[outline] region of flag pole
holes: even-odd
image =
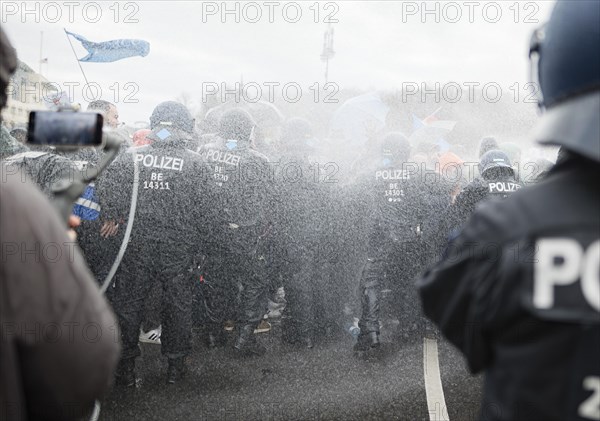
[[[71,40],[68,32],[65,27],[64,30],[72,50],[76,60],[78,64],[87,86],[89,89],[89,83],[83,69],[75,51]]]

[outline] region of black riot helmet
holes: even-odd
[[[166,128],[171,127],[181,130],[188,133],[193,133],[195,122],[189,111],[183,104],[172,101],[165,101],[156,106],[150,118],[150,126],[152,130],[162,126]]]
[[[391,132],[384,137],[381,144],[381,152],[384,164],[387,165],[394,163],[406,162],[410,156],[411,150],[410,142],[406,136],[399,132]]]
[[[223,140],[251,141],[254,134],[254,128],[256,124],[250,114],[246,111],[240,108],[234,108],[223,113],[220,119],[219,126],[219,135]]]
[[[491,136],[485,136],[480,140],[479,145],[479,149],[478,153],[480,158],[487,152],[494,149],[498,149],[499,144],[495,137]]]
[[[539,83],[539,94],[538,102],[545,112],[535,134],[536,141],[547,144],[560,145],[573,152],[596,161],[600,161],[600,81],[600,4],[599,0],[568,1],[558,0],[548,24],[533,33],[530,44],[530,58],[532,81]]]
[[[514,172],[509,157],[505,152],[498,150],[490,150],[481,156],[478,168],[483,179],[487,181],[494,180],[499,177],[506,176],[514,177]]]
[[[313,137],[313,129],[311,123],[303,118],[296,117],[288,119],[283,125],[281,133],[281,142],[288,144],[307,144]]]

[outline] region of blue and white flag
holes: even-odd
[[[146,57],[149,53],[150,45],[147,41],[135,39],[120,39],[102,42],[93,42],[88,40],[82,36],[65,30],[66,34],[73,36],[76,40],[80,41],[83,47],[88,51],[88,55],[78,60],[82,62],[112,62],[126,58],[136,56]]]
[[[435,116],[442,108],[438,108],[435,112],[430,115],[423,120],[419,119],[416,115],[412,114],[413,131],[409,139],[414,148],[415,147],[422,142],[429,142],[438,146],[441,152],[449,151],[451,145],[445,140],[445,136],[453,130],[457,122],[448,120],[440,120]]]
[[[83,220],[95,220],[99,218],[101,207],[96,196],[95,187],[95,183],[90,183],[85,189],[83,194],[76,202],[73,207],[72,214],[79,217]]]

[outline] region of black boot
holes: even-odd
[[[248,324],[243,326],[242,326],[238,335],[234,348],[236,354],[242,357],[257,356],[263,356],[266,352],[266,348],[258,343],[254,334],[255,324]]]
[[[227,337],[222,327],[219,329],[210,330],[207,334],[206,337],[206,344],[209,349],[213,349],[225,346],[227,342]]]
[[[297,347],[305,347],[311,350],[314,346],[313,336],[311,330],[288,317],[282,318],[281,330],[282,332],[281,338],[282,342],[289,345],[293,345]]]
[[[291,321],[291,320],[287,315],[282,316],[281,329],[281,339],[283,343],[290,344],[295,344],[299,342],[300,336],[298,330],[297,324]]]
[[[174,384],[178,381],[184,376],[186,369],[184,361],[184,357],[180,357],[178,358],[168,359],[167,384]]]
[[[117,367],[115,378],[115,384],[118,386],[130,387],[134,387],[136,383],[135,368],[135,358],[129,358],[120,361]]]
[[[377,348],[380,346],[379,333],[380,332],[371,332],[368,334],[370,346],[372,348]]]
[[[357,343],[354,345],[353,350],[356,352],[362,352],[367,351],[371,349],[378,348],[380,345],[379,336],[379,332],[369,332],[363,335],[362,332],[358,337]]]

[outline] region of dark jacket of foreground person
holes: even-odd
[[[447,338],[463,352],[472,372],[486,371],[481,420],[574,420],[593,409],[594,395],[600,393],[600,296],[598,282],[600,247],[600,197],[597,190],[600,164],[584,159],[571,157],[551,171],[546,180],[533,187],[522,189],[503,201],[491,201],[477,209],[457,239],[449,246],[445,258],[425,274],[419,285],[425,313],[436,323]]]
[[[538,105],[545,110],[532,137],[540,143],[561,146],[557,164],[538,185],[521,189],[502,201],[490,201],[477,208],[454,242],[450,244],[442,260],[427,272],[419,284],[424,311],[440,328],[446,337],[461,350],[473,372],[486,371],[480,421],[537,420],[551,421],[600,420],[600,197],[597,181],[600,175],[600,57],[597,53],[600,42],[600,1],[578,2],[558,0],[549,22],[533,32],[530,42],[531,76],[540,82]]]
[[[2,167],[0,185],[0,237],[2,256],[0,271],[0,420],[61,420],[80,419],[91,411],[95,401],[109,389],[119,352],[119,345],[115,318],[97,287],[75,243],[68,238],[65,225],[40,191],[31,182],[23,182],[20,174],[12,175]]]

